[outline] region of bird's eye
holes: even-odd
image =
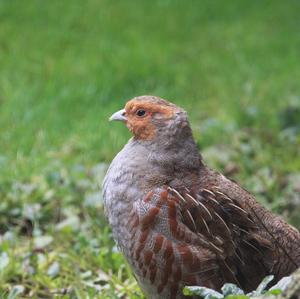
[[[143,117],[146,113],[146,111],[142,109],[140,109],[136,111],[136,115],[140,117]]]

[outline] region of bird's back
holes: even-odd
[[[202,169],[200,176],[201,186],[204,188],[209,188],[212,186],[218,186],[219,190],[227,195],[238,203],[240,207],[249,213],[257,228],[257,234],[262,238],[268,241],[271,246],[270,251],[264,256],[264,260],[269,260],[266,274],[274,274],[275,276],[274,282],[296,270],[300,265],[300,234],[298,230],[284,221],[281,217],[270,212],[259,203],[255,199],[251,194],[236,183],[228,179],[223,175],[206,167]],[[250,271],[251,268],[251,264],[248,263]],[[253,273],[257,274],[257,269]]]

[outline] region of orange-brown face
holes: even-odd
[[[159,103],[148,101],[144,101],[132,99],[125,105],[125,109],[118,112],[111,117],[111,120],[121,120],[125,122],[129,130],[134,134],[135,138],[145,140],[152,140],[156,135],[157,129],[153,121],[154,119],[164,121],[172,118],[176,110],[176,106],[163,105]],[[117,117],[113,116],[117,115]],[[116,114],[119,113],[119,115]]]
[[[146,140],[150,140],[154,138],[156,134],[156,130],[155,126],[152,121],[155,114],[159,114],[164,119],[168,119],[172,117],[174,113],[174,108],[167,106],[163,106],[159,104],[147,102],[143,102],[132,100],[125,105],[126,116],[127,118],[126,124],[129,130],[133,133],[136,138]]]

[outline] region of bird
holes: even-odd
[[[194,139],[186,111],[174,104],[157,96],[146,95],[135,97],[127,102],[124,109],[116,112],[110,117],[110,121],[120,121],[126,124],[133,136],[112,161],[103,182],[103,196],[105,212],[116,243],[128,262],[142,290],[148,299],[171,299],[186,298],[182,291],[185,286],[197,285],[220,290],[225,283],[234,283],[246,292],[256,288],[264,277],[271,274],[275,276],[274,283],[283,277],[288,275],[300,266],[300,234],[298,230],[284,221],[279,215],[273,214],[256,201],[255,197],[238,184],[206,165]]]

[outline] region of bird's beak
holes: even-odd
[[[109,119],[109,121],[126,121],[127,119],[125,115],[126,113],[125,109],[121,109],[123,110],[120,110],[116,112],[112,115],[111,116]]]

